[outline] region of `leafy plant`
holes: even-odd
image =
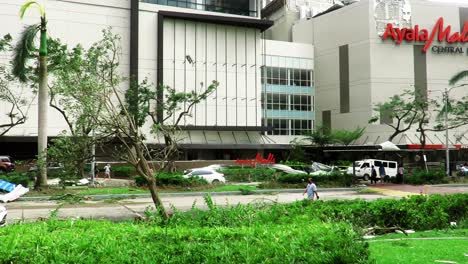
[[[404,181],[405,183],[418,185],[423,184],[436,184],[448,182],[447,181],[445,177],[445,173],[443,169],[439,169],[427,171],[422,169],[417,168],[410,174],[404,176]]]
[[[242,168],[240,169],[224,169],[222,172],[227,180],[233,182],[240,182],[259,181],[263,181],[272,180],[275,174],[275,170],[271,169],[263,168]]]
[[[14,172],[3,175],[1,173],[0,175],[0,180],[5,180],[5,181],[13,183],[17,185],[21,184],[22,186],[27,188],[31,179],[30,178],[26,173],[19,173]]]

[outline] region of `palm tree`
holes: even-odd
[[[22,82],[27,82],[28,62],[29,60],[37,57],[34,53],[37,51],[34,41],[38,32],[40,32],[40,44],[38,52],[38,62],[39,60],[38,77],[39,84],[38,95],[38,160],[39,160],[38,164],[40,172],[40,177],[38,182],[41,186],[45,186],[47,183],[46,156],[47,148],[47,121],[48,99],[47,72],[47,58],[48,54],[47,41],[47,23],[45,10],[44,6],[35,1],[29,1],[20,8],[20,18],[24,17],[25,13],[30,7],[35,6],[40,10],[40,23],[27,26],[22,33],[19,41],[14,49],[13,68],[13,74]]]
[[[464,70],[466,71],[462,71],[457,74],[450,79],[449,82],[450,85],[454,85],[460,81],[468,77],[468,70]]]

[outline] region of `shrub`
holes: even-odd
[[[8,182],[13,183],[17,185],[21,184],[23,186],[27,188],[29,184],[30,180],[30,177],[26,174],[28,173],[18,173],[12,172],[14,173],[9,173],[5,175],[0,175],[0,180],[3,180]]]
[[[117,178],[129,178],[136,173],[135,168],[131,166],[116,166],[111,168],[112,172],[113,170],[113,176]]]
[[[443,169],[430,170],[427,172],[424,170],[419,169],[415,169],[412,174],[406,175],[404,177],[404,182],[406,183],[418,185],[423,184],[434,184],[445,183],[446,181],[445,177],[445,173]]]
[[[310,176],[306,174],[280,174],[282,175],[278,176],[277,180],[279,183],[294,184],[307,183],[307,181]]]
[[[275,170],[271,169],[261,168],[242,168],[238,169],[226,169],[221,171],[224,175],[227,181],[238,182],[258,181],[266,181],[271,180],[273,179],[275,174]]]
[[[303,183],[306,184],[309,178],[313,178],[314,182],[318,185],[329,185],[331,184],[337,186],[350,186],[357,183],[357,179],[345,173],[340,172],[336,171],[328,174],[320,175],[293,174],[283,174],[278,177],[277,180],[279,183],[292,184],[299,184]]]
[[[159,186],[175,186],[190,187],[206,185],[208,183],[203,179],[197,177],[185,178],[184,178],[182,174],[178,173],[159,173],[156,178],[156,184]],[[135,178],[135,184],[138,186],[146,186],[147,184],[146,179],[142,176],[137,176],[133,177]]]
[[[308,165],[304,162],[298,161],[281,161],[280,164],[282,164],[290,166],[306,166]]]

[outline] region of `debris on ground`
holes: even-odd
[[[0,202],[7,203],[15,200],[22,196],[28,192],[29,192],[29,189],[22,186],[21,184],[17,185],[14,184],[3,180],[0,180],[0,190],[8,192],[8,193],[4,195],[0,195]]]
[[[4,226],[6,223],[7,211],[5,207],[1,206],[0,207],[0,227]]]
[[[409,233],[405,230],[399,227],[383,227],[373,226],[375,227],[370,227],[364,230],[364,234],[367,235],[381,235],[394,232],[400,231],[400,232],[405,234],[406,235]],[[407,231],[412,231],[413,234],[414,232],[413,230],[409,230]]]

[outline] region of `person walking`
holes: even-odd
[[[371,184],[377,183],[377,173],[374,166],[372,164],[371,171]]]
[[[402,164],[400,164],[400,166],[398,168],[398,183],[403,183],[404,181],[404,168]]]
[[[110,179],[111,177],[110,178],[111,171],[111,167],[109,163],[104,167],[105,177]]]
[[[319,194],[318,196],[317,188],[315,184],[312,179],[313,178],[309,178],[308,180],[308,184],[304,192],[305,195],[307,192],[307,198],[311,200],[315,199],[314,198],[315,195],[318,201],[319,197]]]
[[[386,175],[385,167],[384,167],[383,163],[382,163],[379,168],[379,174],[381,182],[383,183],[384,180]]]

